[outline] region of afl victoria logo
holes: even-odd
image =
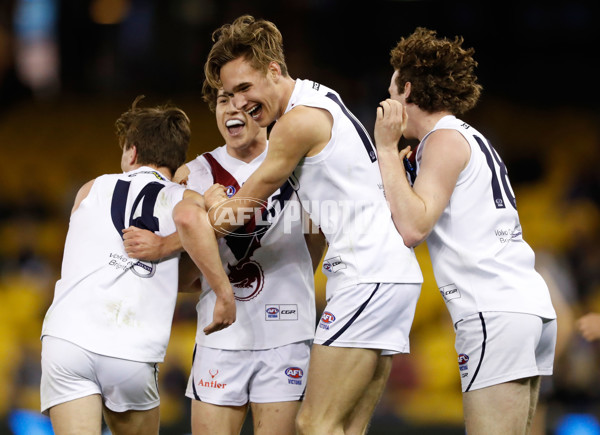
[[[458,363],[459,365],[463,365],[467,363],[469,359],[468,355],[464,354],[460,354],[458,357]]]
[[[328,312],[324,312],[321,318],[321,322],[328,324],[330,324],[334,322],[336,318],[335,317],[332,313]]]
[[[285,370],[285,374],[290,378],[295,379],[299,379],[303,377],[303,371],[301,368],[297,367],[289,367]]]

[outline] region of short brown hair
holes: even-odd
[[[221,88],[220,77],[220,70],[228,62],[242,57],[251,63],[254,68],[266,73],[270,62],[278,62],[283,75],[288,75],[283,49],[282,35],[273,22],[262,19],[256,19],[249,15],[243,15],[235,20],[232,24],[226,24],[213,32],[212,39],[214,43],[208,56],[204,69],[206,79],[209,87],[216,89]]]
[[[418,27],[413,34],[400,40],[395,48],[391,50],[391,64],[398,73],[396,83],[401,94],[407,81],[411,83],[411,91],[407,101],[430,113],[447,110],[456,115],[462,114],[474,107],[478,101],[482,88],[477,82],[477,78],[473,71],[478,64],[472,57],[474,52],[474,48],[462,49],[463,38],[458,36],[452,41],[445,38],[437,38],[435,31],[424,28]]]
[[[138,102],[145,96],[141,95],[136,98],[130,109],[119,117],[115,124],[117,137],[121,148],[128,149],[135,144],[137,151],[137,162],[142,165],[147,164],[170,168],[172,175],[185,161],[191,135],[189,118],[184,111],[170,104],[148,108],[137,107]]]

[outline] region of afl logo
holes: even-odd
[[[326,324],[330,324],[333,323],[336,319],[334,315],[332,313],[328,312],[325,312],[322,314],[321,321],[322,322]]]
[[[228,198],[230,198],[236,193],[236,189],[234,186],[230,185],[226,187],[226,194]]]
[[[460,354],[458,357],[458,363],[459,365],[463,365],[467,363],[469,359],[468,355],[464,354]]]
[[[270,315],[277,315],[279,313],[279,309],[275,307],[270,307],[265,311]]]
[[[263,212],[267,207],[267,201],[250,198],[239,198],[235,196],[214,205],[208,210],[208,213],[214,215],[214,228],[217,232],[234,237],[249,237],[264,234],[269,227],[269,222],[263,219]],[[220,228],[224,224],[228,224],[234,227],[231,231]],[[248,225],[245,231],[238,232],[236,227],[244,227],[247,223]],[[227,196],[231,192],[236,190],[230,185],[227,189]],[[237,204],[241,204],[237,210],[232,210]]]
[[[301,368],[297,367],[287,367],[289,368],[285,369],[285,374],[290,378],[295,379],[299,379],[303,377],[303,371]]]

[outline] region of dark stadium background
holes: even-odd
[[[120,152],[114,134],[114,121],[140,93],[146,95],[146,105],[170,101],[182,107],[192,118],[192,142],[188,158],[223,144],[211,114],[201,100],[202,69],[214,29],[244,13],[274,21],[282,32],[289,70],[293,78],[309,78],[334,88],[371,132],[377,103],[386,97],[390,76],[389,51],[400,38],[420,26],[436,29],[441,36],[463,35],[466,47],[474,46],[483,96],[478,106],[464,117],[489,137],[506,162],[516,195],[525,237],[538,254],[538,266],[550,284],[559,317],[559,347],[553,380],[544,382],[536,433],[574,433],[578,427],[600,434],[600,353],[597,345],[584,342],[574,328],[576,318],[589,311],[600,311],[600,141],[598,68],[599,6],[592,2],[480,2],[293,0],[279,1],[187,0],[0,0],[0,138],[2,186],[0,190],[0,434],[20,433],[17,428],[39,417],[39,335],[42,318],[52,298],[54,282],[58,279],[69,212],[78,187],[102,173],[119,171]],[[412,355],[396,358],[388,388],[375,414],[371,433],[464,433],[452,327],[434,282],[425,246],[416,249],[426,278],[412,333]],[[189,404],[183,395],[191,358],[195,325],[194,298],[180,297],[168,354],[160,373],[162,434],[189,433]],[[323,303],[324,276],[317,274],[319,308]]]

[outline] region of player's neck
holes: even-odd
[[[263,153],[266,148],[266,140],[264,141],[254,141],[250,144],[244,147],[236,148],[231,147],[227,146],[226,150],[229,155],[238,160],[248,163],[252,161],[261,154]]]
[[[165,178],[171,181],[173,175],[170,169],[166,167],[162,166],[159,166],[151,164],[135,164],[128,170],[130,171],[138,169],[142,167],[148,167],[158,172]]]
[[[285,112],[290,100],[296,84],[296,80],[290,77],[291,76],[287,76],[282,78],[281,88],[282,88],[280,103],[280,113],[278,114],[278,118],[282,116]]]
[[[416,120],[416,126],[417,124],[416,133],[418,140],[422,140],[428,133],[432,131],[439,120],[446,116],[451,115],[451,113],[446,111],[441,111],[433,113],[428,113],[420,110],[420,116]],[[410,120],[410,114],[409,117]]]

